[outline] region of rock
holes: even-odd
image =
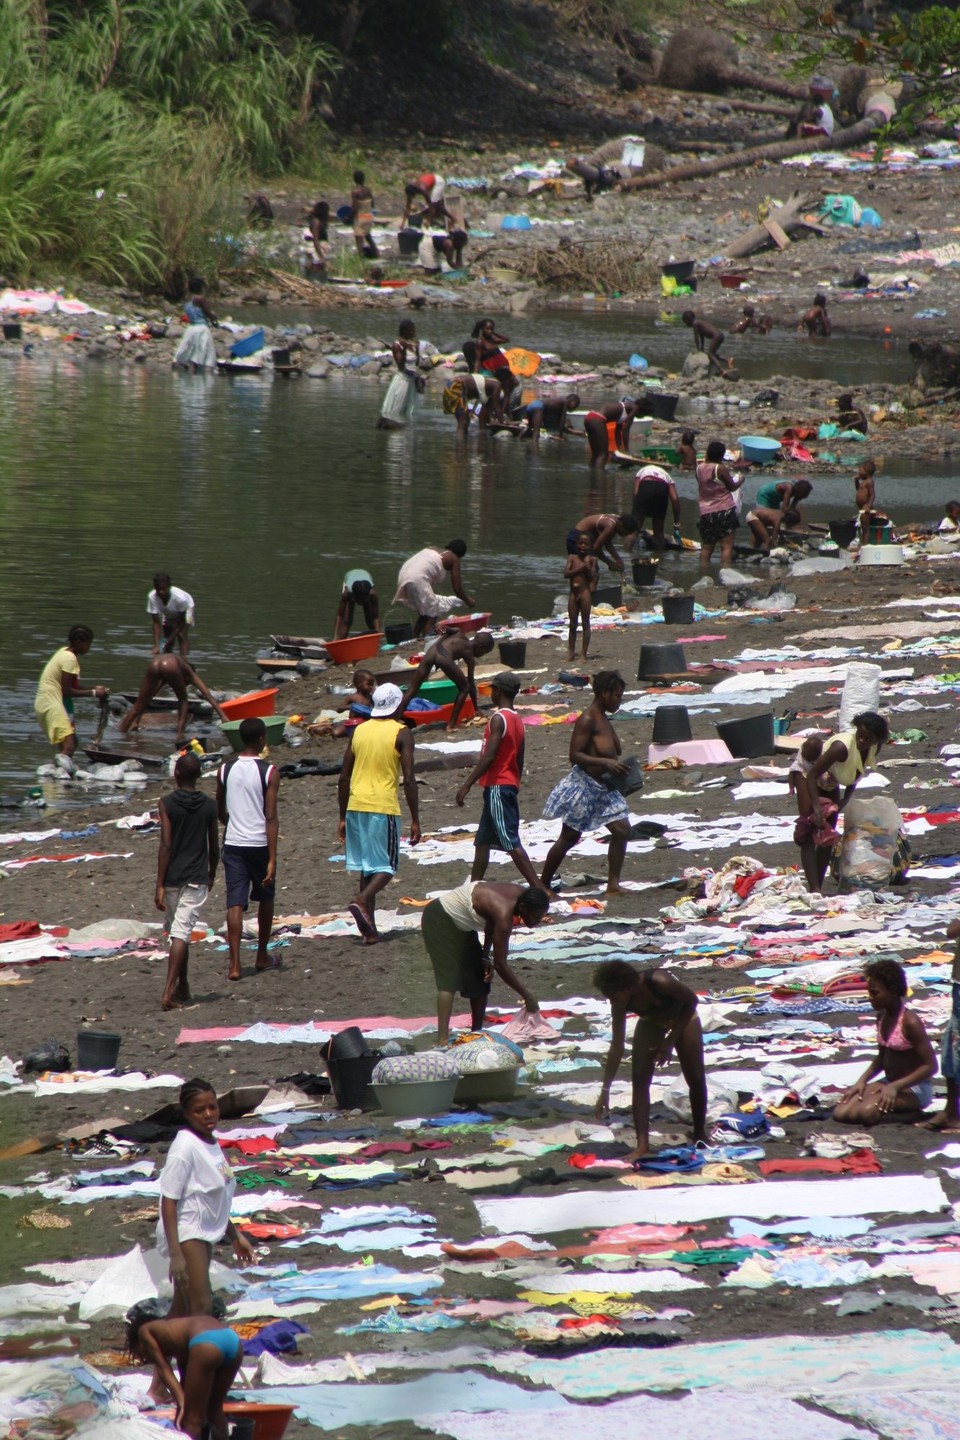
[[[306,335],[302,342],[302,348],[306,351],[314,353],[320,350],[320,341],[318,337],[314,335]]]
[[[698,380],[703,380],[709,378],[711,371],[711,365],[708,356],[701,352],[695,351],[689,353],[684,360],[681,373],[683,377]]]
[[[715,582],[711,576],[707,574],[701,577],[693,584],[688,588],[692,591],[700,591],[708,589],[716,588]]]
[[[331,368],[327,361],[321,359],[309,367],[305,373],[307,377],[316,379],[327,378]]]

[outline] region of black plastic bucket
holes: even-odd
[[[648,390],[644,398],[644,407],[647,413],[654,418],[669,421],[674,420],[679,399],[678,395]]]
[[[615,608],[619,607],[622,603],[622,585],[599,587],[594,593],[592,599],[593,605],[607,604]]]
[[[369,1051],[359,1056],[345,1059],[327,1058],[326,1064],[335,1101],[339,1108],[371,1110],[376,1108],[376,1097],[371,1084],[372,1073],[380,1057],[378,1052]]]
[[[653,744],[662,744],[689,741],[693,739],[688,709],[684,706],[660,705],[655,710],[652,738]]]
[[[725,742],[733,757],[737,759],[748,759],[774,754],[774,716],[772,710],[738,719],[717,723],[715,727],[720,738]]]
[[[3,333],[4,340],[19,341],[22,337],[22,326],[20,321],[10,321],[3,323],[2,327]]]
[[[413,627],[408,621],[394,624],[387,624],[384,628],[385,643],[389,645],[397,645],[411,641],[413,637]]]
[[[420,242],[423,237],[422,232],[411,227],[398,232],[397,238],[400,255],[409,257],[417,255]]]
[[[515,669],[523,669],[526,664],[526,641],[505,641],[499,643],[498,648],[500,662],[505,666]]]
[[[272,361],[275,368],[286,368],[290,366],[292,362],[291,357],[291,352],[289,348],[272,349]]]
[[[689,284],[694,274],[696,266],[696,261],[685,261],[683,262],[672,262],[664,265],[660,268],[662,274],[673,279],[679,284]]]
[[[347,1060],[359,1057],[369,1052],[369,1044],[361,1029],[356,1026],[351,1026],[332,1036],[323,1049],[323,1054],[325,1059]]]
[[[664,623],[673,625],[693,623],[694,618],[695,598],[691,595],[665,595],[661,601]]]
[[[842,549],[847,549],[857,535],[857,522],[851,518],[842,520],[833,520],[829,522],[830,539]]]
[[[230,1440],[254,1440],[255,1434],[255,1421],[253,1416],[245,1416],[234,1421],[230,1431]]]
[[[675,644],[641,645],[638,672],[638,679],[643,679],[685,672],[687,667],[683,645]]]
[[[113,1070],[116,1066],[122,1038],[119,1034],[98,1030],[80,1030],[77,1035],[77,1070],[88,1071]]]
[[[639,588],[649,587],[655,584],[657,576],[657,560],[634,558],[632,562],[632,576],[634,585]]]

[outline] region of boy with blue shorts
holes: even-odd
[[[494,711],[486,727],[480,759],[456,794],[456,804],[462,807],[473,784],[478,782],[483,791],[483,808],[475,839],[475,849],[471,880],[476,882],[484,878],[492,848],[507,853],[528,885],[536,889],[542,888],[528,855],[521,843],[518,795],[523,770],[525,733],[523,721],[513,707],[522,682],[511,672],[501,672],[491,682]]]

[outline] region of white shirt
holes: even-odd
[[[170,1148],[160,1179],[160,1196],[177,1201],[177,1231],[179,1241],[198,1239],[214,1245],[223,1239],[229,1222],[232,1199],[236,1189],[236,1180],[218,1142],[207,1143],[185,1127],[176,1136]],[[162,1254],[169,1253],[161,1219],[157,1228],[157,1245]]]
[[[482,882],[467,881],[460,886],[437,897],[442,907],[458,929],[468,932],[472,930],[485,931],[488,921],[477,913],[473,906],[472,899],[475,885]]]
[[[257,757],[241,755],[234,761],[228,762],[219,770],[219,777],[224,786],[228,819],[224,840],[226,845],[248,848],[266,847],[268,843],[264,806],[265,792]],[[268,765],[266,778],[268,785],[276,767]]]
[[[195,603],[193,598],[188,592],[172,585],[166,603],[162,600],[155,589],[148,592],[147,613],[167,621],[177,620],[181,615],[186,615],[186,623],[191,626],[195,621]]]

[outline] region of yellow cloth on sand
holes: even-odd
[[[79,657],[68,647],[61,647],[44,666],[38,685],[35,700],[35,713],[49,741],[56,746],[72,734],[75,728],[72,717],[65,706],[62,682],[65,675],[80,675]]]

